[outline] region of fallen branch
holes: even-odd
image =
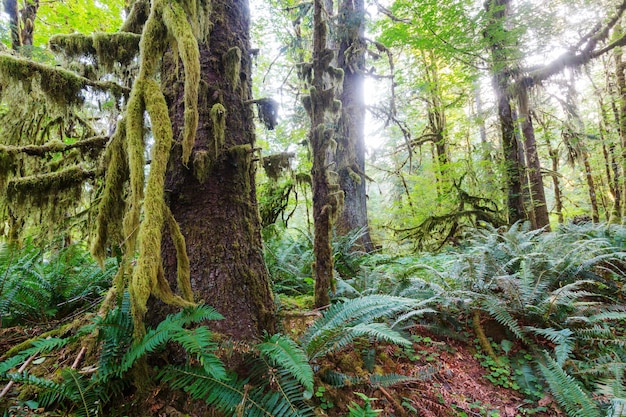
[[[18,370],[17,372],[20,373],[24,372],[25,370],[35,358],[37,355],[37,353],[35,353],[26,360]],[[9,381],[0,394],[0,398],[4,397],[9,391],[14,384],[13,380]]]

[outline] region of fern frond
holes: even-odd
[[[313,371],[309,363],[305,352],[291,339],[279,333],[265,339],[265,341],[257,345],[260,352],[263,355],[275,366],[279,366],[287,371],[297,380],[298,380],[307,391],[313,392]]]
[[[369,382],[372,387],[384,387],[382,388],[390,387],[395,385],[419,381],[422,381],[429,378],[429,375],[410,376],[392,373],[379,375],[375,374],[370,376]]]
[[[227,375],[226,370],[221,360],[213,353],[217,347],[216,343],[212,341],[214,335],[205,325],[191,330],[185,329],[178,330],[172,335],[171,340],[180,344],[186,350],[188,354],[192,354],[196,356],[206,372],[217,379],[225,379]]]
[[[384,317],[390,317],[400,312],[408,310],[416,305],[417,301],[405,298],[382,295],[371,295],[360,298],[345,301],[331,306],[326,313],[311,326],[302,337],[302,343],[310,360],[332,350],[332,344],[341,339],[348,328],[363,323],[370,323],[375,320]]]
[[[511,314],[503,302],[495,297],[483,297],[482,308],[491,315],[496,321],[504,326],[516,335],[521,340],[529,344],[529,341],[518,322]]]
[[[601,417],[600,412],[597,406],[594,402],[577,381],[563,370],[559,364],[546,353],[544,355],[545,364],[540,363],[539,368],[549,387],[554,397],[567,413],[571,417]]]
[[[536,334],[544,337],[548,340],[556,344],[555,349],[556,361],[559,366],[563,366],[564,362],[568,359],[573,350],[575,341],[573,337],[573,331],[567,328],[561,330],[557,330],[552,328],[539,328],[528,326],[525,328]]]

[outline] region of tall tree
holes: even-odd
[[[493,86],[496,96],[499,123],[501,131],[502,148],[504,153],[505,175],[507,194],[507,209],[509,223],[513,223],[527,218],[524,207],[522,185],[522,177],[524,170],[523,164],[519,156],[519,151],[521,147],[516,135],[515,122],[511,105],[510,78],[511,66],[510,62],[515,59],[511,36],[507,34],[506,21],[508,17],[510,6],[510,0],[490,0],[485,3],[488,21],[485,31],[486,42],[491,53],[490,68]]]
[[[254,181],[254,139],[251,106],[251,58],[249,40],[249,12],[247,0],[177,1],[137,0],[121,32],[110,34],[60,36],[53,40],[56,49],[95,62],[99,71],[89,79],[69,71],[0,54],[0,78],[4,100],[25,100],[25,95],[8,94],[19,88],[36,89],[50,102],[74,115],[83,101],[82,92],[87,88],[113,93],[125,105],[115,133],[109,140],[90,138],[88,127],[75,144],[63,145],[67,129],[58,131],[61,137],[36,149],[22,144],[30,130],[12,130],[9,139],[20,136],[19,141],[0,149],[5,190],[2,201],[14,206],[34,199],[55,209],[47,214],[62,216],[70,199],[60,200],[61,191],[73,189],[83,193],[85,180],[92,181],[92,190],[103,179],[93,249],[94,255],[102,260],[109,249],[123,248],[123,260],[112,295],[130,291],[137,332],[141,333],[143,320],[159,312],[148,308],[150,297],[175,306],[186,306],[202,301],[215,306],[227,319],[216,328],[238,339],[251,339],[274,329],[274,308],[268,275],[263,259]],[[105,148],[104,166],[98,168],[75,159],[61,157],[55,168],[49,164],[22,164],[22,159],[80,150],[87,155],[97,153],[98,145]],[[126,67],[139,49],[139,68],[130,91],[110,80],[111,68]],[[148,176],[145,153],[149,145],[145,133],[148,128],[153,136]],[[43,140],[51,138],[48,131],[31,137]],[[49,129],[44,122],[33,125]],[[40,168],[37,172],[27,171],[33,167]]]
[[[374,249],[369,232],[368,223],[365,166],[365,146],[364,129],[365,107],[363,86],[364,82],[366,44],[364,34],[366,12],[364,0],[340,0],[338,5],[339,13],[336,32],[338,44],[337,67],[343,70],[344,74],[342,91],[340,95],[342,110],[338,123],[336,138],[337,144],[336,161],[340,187],[344,194],[344,204],[335,225],[338,235],[344,235],[353,230],[364,230],[357,243],[366,252]]]
[[[332,120],[341,109],[341,102],[335,98],[337,84],[343,79],[344,72],[331,65],[335,58],[335,52],[328,47],[329,15],[332,11],[332,2],[318,0],[314,0],[313,10],[314,16],[313,50],[312,63],[306,64],[305,77],[310,82],[309,95],[304,97],[304,105],[311,119],[309,139],[312,150],[313,163],[311,172],[312,176],[315,261],[314,265],[315,281],[315,305],[320,308],[330,303],[330,291],[334,285],[334,277],[333,256],[331,242],[333,224],[341,207],[343,200],[343,194],[334,178],[337,174],[328,168],[334,159],[334,139],[335,131]]]

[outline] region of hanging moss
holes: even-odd
[[[96,174],[94,170],[87,170],[79,166],[74,166],[58,172],[16,178],[12,178],[7,185],[7,196],[10,202],[19,204],[24,202],[29,197],[35,197],[28,200],[33,202],[44,201],[36,197],[52,194],[57,194],[66,190],[75,188],[83,184],[85,180],[94,178]]]
[[[16,163],[15,159],[16,153],[9,147],[0,146],[0,193],[5,189],[10,174],[14,172],[16,168]]]
[[[169,208],[164,203],[164,208],[168,227],[170,231],[171,237],[175,247],[177,256],[177,284],[182,296],[186,301],[193,302],[193,294],[191,286],[190,273],[190,262],[187,253],[185,240],[179,226]]]
[[[226,79],[230,82],[233,90],[236,90],[239,85],[240,78],[241,64],[241,50],[236,46],[231,48],[223,55],[222,59],[224,67],[225,75]]]
[[[227,116],[225,107],[221,103],[217,103],[212,106],[210,112],[210,116],[212,123],[214,138],[215,156],[219,155],[220,148],[224,145],[225,141],[226,118]]]
[[[284,152],[276,154],[269,155],[262,158],[263,167],[268,177],[274,181],[278,180],[284,171],[290,168],[290,162],[293,157],[295,157],[295,153],[291,152]]]
[[[197,41],[183,9],[179,3],[175,2],[171,2],[163,8],[163,20],[166,26],[173,35],[175,39],[184,68],[185,75],[184,96],[184,126],[182,144],[183,148],[182,158],[184,166],[188,164],[192,151],[195,140],[196,131],[198,126],[198,95],[200,76],[200,71],[199,50]]]
[[[210,0],[198,0],[196,4],[197,6],[197,23],[198,29],[196,35],[199,42],[207,44],[209,43],[209,37],[213,27],[213,23],[211,20],[211,13],[212,9]]]
[[[181,306],[190,306],[194,303],[173,294],[162,275],[161,249],[162,229],[165,219],[164,186],[168,160],[173,138],[173,134],[169,117],[167,104],[158,84],[154,79],[146,79],[144,87],[145,105],[152,122],[152,129],[155,142],[152,149],[151,169],[146,188],[146,194],[143,204],[144,219],[139,230],[138,239],[139,256],[129,284],[136,332],[137,336],[141,336],[143,329],[143,318],[146,312],[148,299],[151,293],[166,303]]]
[[[91,249],[92,254],[102,267],[106,256],[106,247],[111,243],[116,246],[121,246],[124,239],[122,231],[122,221],[126,206],[124,196],[124,189],[129,177],[129,170],[125,146],[126,130],[126,118],[118,122],[116,130],[105,155],[106,172],[104,181],[105,187],[102,197],[98,206],[98,215],[96,219],[95,236]]]
[[[271,98],[265,98],[256,100],[259,118],[268,130],[273,130],[278,123],[277,119],[278,115],[278,103]]]

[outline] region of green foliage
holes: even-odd
[[[322,317],[314,322],[302,337],[302,343],[310,361],[323,356],[332,351],[337,351],[348,345],[357,337],[363,337],[370,338],[400,345],[411,345],[410,341],[386,324],[374,321],[387,317],[391,317],[399,313],[408,311],[416,305],[415,301],[410,299],[383,295],[372,295],[333,304]]]
[[[564,371],[562,367],[546,353],[544,356],[545,363],[540,363],[539,368],[554,396],[570,417],[600,417],[600,411],[588,393],[584,389],[578,381]]]
[[[36,246],[31,242],[27,242],[20,248],[5,243],[0,245],[0,318],[4,326],[9,326],[31,322],[45,323],[54,320],[60,320],[92,307],[101,300],[102,294],[109,288],[117,267],[115,260],[107,259],[104,270],[92,259],[87,250],[80,245],[73,245],[57,250],[46,251]]]
[[[372,408],[371,402],[377,400],[376,398],[371,398],[362,393],[356,392],[354,393],[361,398],[364,402],[364,406],[362,406],[353,401],[349,407],[348,405],[349,413],[349,417],[375,417],[379,415],[383,410]]]

